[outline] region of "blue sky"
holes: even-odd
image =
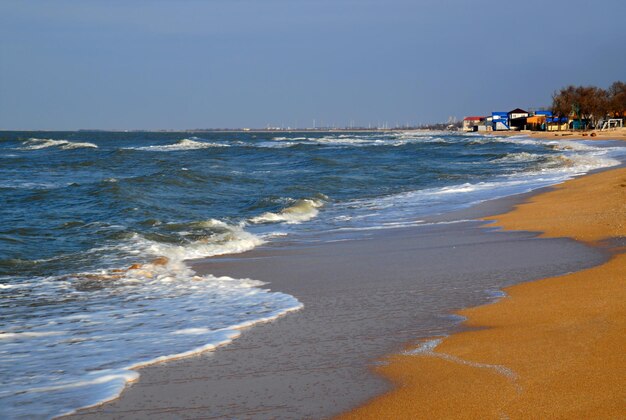
[[[625,0],[588,1],[572,0],[508,2],[447,0],[199,0],[51,1],[5,0],[0,3],[0,129],[165,129],[286,126],[338,125],[428,123],[498,110],[550,105],[552,91],[568,84],[591,84],[606,87],[615,80],[626,80],[626,55],[623,50]]]

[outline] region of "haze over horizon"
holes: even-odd
[[[434,1],[305,0],[296,2],[287,0],[137,1],[59,1],[52,2],[4,1],[0,5],[0,129],[175,129],[286,126],[308,127],[325,125],[350,126],[421,124],[518,107],[550,106],[552,92],[568,84],[607,86],[626,75],[626,56],[620,46],[626,3],[616,0],[593,2],[557,0],[549,3],[533,0],[512,4],[462,0]]]

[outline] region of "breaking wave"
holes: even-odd
[[[611,167],[620,164],[619,160],[597,153],[573,153],[569,154],[550,155],[545,157],[540,160],[536,167],[531,167],[530,171],[534,171],[543,173],[550,172],[556,174],[565,174],[573,176],[585,173],[589,171],[606,167]]]
[[[0,391],[0,403],[12,416],[45,417],[69,414],[79,407],[85,407],[117,397],[129,381],[137,380],[138,374],[131,369],[154,363],[193,355],[228,343],[240,335],[240,329],[272,320],[288,312],[300,309],[302,305],[295,297],[263,288],[266,283],[252,279],[198,275],[185,260],[246,251],[262,243],[262,239],[244,231],[242,227],[211,219],[190,224],[188,228],[205,229],[207,234],[204,238],[189,240],[182,244],[161,243],[139,234],[108,248],[149,261],[128,266],[81,273],[38,278],[35,282],[17,284],[13,287],[3,289],[3,298],[27,293],[37,309],[31,311],[32,316],[0,333],[3,350],[0,354],[0,373],[5,380],[6,389]],[[24,345],[29,347],[29,359],[38,360],[36,364],[25,363],[20,359]],[[50,303],[63,301],[63,310],[58,313]],[[21,311],[17,308],[6,308],[2,311]],[[89,292],[89,300],[83,300],[85,292]],[[11,365],[10,373],[4,369]]]
[[[132,147],[126,148],[131,150],[152,151],[158,152],[179,151],[195,150],[199,149],[219,147],[229,147],[228,144],[200,141],[196,138],[184,138],[173,144],[165,145],[155,145],[139,147]]]
[[[23,143],[24,146],[19,149],[22,150],[36,150],[56,147],[63,150],[68,150],[82,148],[99,148],[96,144],[88,142],[73,142],[66,140],[43,139],[37,138],[31,138],[24,142]]]
[[[542,157],[542,155],[534,153],[522,152],[517,153],[510,153],[500,158],[493,160],[493,162],[500,163],[523,162],[530,162],[540,160]]]
[[[301,145],[312,145],[342,147],[361,147],[384,146],[392,146],[397,147],[412,143],[446,143],[445,139],[442,137],[440,132],[438,137],[435,132],[395,132],[391,133],[382,133],[329,135],[318,137],[275,137],[268,141],[257,144],[258,147],[273,148],[283,148]]]
[[[284,209],[277,213],[267,212],[259,216],[251,218],[250,222],[255,224],[285,222],[288,224],[298,224],[315,218],[319,212],[319,208],[324,207],[324,201],[321,199],[299,199],[292,205]]]
[[[203,258],[213,256],[246,252],[264,243],[263,239],[245,230],[243,224],[233,225],[214,219],[191,223],[187,225],[190,229],[209,232],[205,235],[199,235],[184,231],[178,234],[186,241],[184,245],[159,242],[148,239],[141,235],[135,234],[128,243],[119,246],[131,247],[128,251],[141,249],[141,255],[165,256],[171,260],[176,260],[180,261],[190,259]]]

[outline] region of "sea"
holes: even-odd
[[[393,229],[428,224],[427,217],[468,207],[481,202],[542,188],[597,169],[618,165],[626,149],[612,142],[538,140],[525,136],[504,136],[432,131],[319,132],[35,132],[0,132],[0,418],[51,418],[118,397],[127,383],[138,378],[137,367],[210,350],[233,341],[244,329],[303,308],[298,299],[253,278],[230,278],[195,272],[189,260],[242,253],[263,245],[316,242],[343,235],[354,239],[372,230]]]

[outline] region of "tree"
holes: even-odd
[[[552,111],[555,116],[562,117],[568,117],[572,112],[576,99],[576,87],[572,85],[563,88],[558,92],[555,91],[552,96],[553,102],[552,107]]]
[[[600,120],[605,118],[609,111],[608,94],[606,90],[594,86],[584,87],[580,89],[580,98],[579,96],[581,117],[592,122],[594,126],[597,126]]]
[[[608,92],[608,103],[609,107],[608,111],[612,116],[617,118],[626,117],[626,83],[620,81],[616,81],[609,87]]]
[[[571,117],[576,119],[587,120],[597,125],[598,121],[606,116],[610,109],[609,102],[609,94],[603,89],[593,86],[576,86],[570,85],[553,94],[553,103],[552,110],[555,115],[559,117]]]

